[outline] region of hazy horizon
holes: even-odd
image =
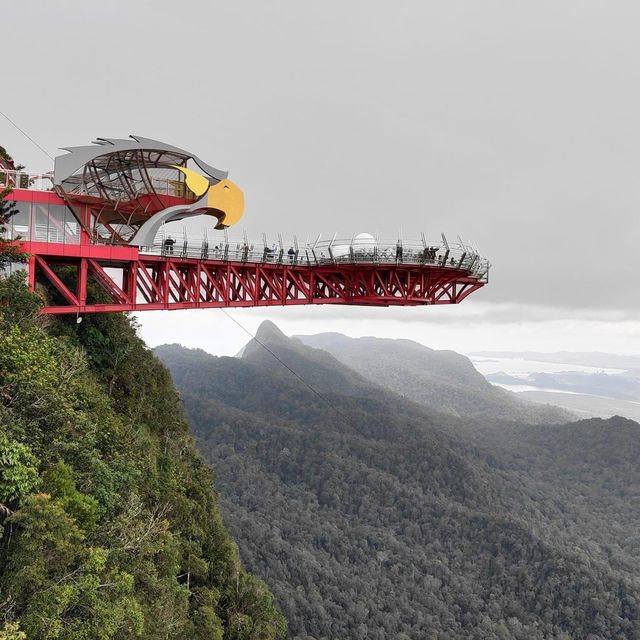
[[[332,325],[332,320],[310,322],[308,318],[287,317],[287,313],[299,307],[285,310],[277,309],[275,314],[263,309],[261,314],[254,314],[251,309],[230,310],[226,309],[203,310],[197,332],[190,336],[184,331],[180,331],[181,322],[178,316],[194,313],[185,311],[170,313],[177,318],[174,323],[176,339],[172,339],[171,330],[166,328],[166,313],[162,311],[150,312],[159,316],[157,332],[151,331],[149,322],[141,327],[141,335],[152,348],[164,344],[176,343],[188,348],[200,348],[215,356],[235,356],[255,335],[261,323],[265,321],[272,322],[288,337],[334,333],[353,338],[372,338],[410,340],[429,348],[439,350],[453,350],[469,357],[486,355],[535,353],[549,356],[564,352],[570,355],[597,355],[640,359],[640,352],[568,349],[474,349],[454,348],[450,343],[455,341],[456,331],[452,331],[444,336],[430,340],[428,335],[424,335],[424,322],[420,320],[408,324],[405,319],[395,322],[386,317],[377,325],[370,321],[362,324],[382,328],[376,332],[368,331],[345,331]],[[213,317],[221,326],[216,333],[207,332],[206,327]],[[349,327],[363,326],[358,323],[349,323]],[[239,313],[246,312],[240,319],[236,317]],[[402,336],[395,334],[404,328]],[[230,317],[235,310],[234,319]],[[457,340],[461,345],[465,341]]]

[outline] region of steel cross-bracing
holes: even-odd
[[[315,304],[343,304],[380,306],[450,304],[458,303],[485,284],[460,269],[430,265],[400,264],[345,264],[301,265],[209,260],[139,253],[135,247],[88,245],[71,246],[48,243],[28,242],[23,248],[31,254],[29,276],[33,286],[40,275],[59,293],[65,304],[44,307],[43,312],[53,314],[120,311]],[[87,288],[90,282],[97,284],[108,295],[109,302],[98,304],[87,302]],[[56,273],[57,266],[72,266],[75,270],[74,287],[68,287]]]

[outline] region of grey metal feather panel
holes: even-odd
[[[150,218],[141,226],[129,242],[133,246],[151,247],[158,232],[164,223],[178,220],[201,213],[207,209],[207,199],[206,196],[191,205],[178,205],[170,207],[161,211]]]
[[[70,153],[55,157],[54,174],[54,183],[59,185],[77,172],[85,165],[96,158],[114,152],[141,149],[145,149],[176,153],[193,159],[196,164],[216,183],[228,177],[228,172],[217,169],[206,163],[196,156],[183,149],[152,139],[132,135],[129,139],[98,138],[92,145],[62,148]]]
[[[168,151],[172,151],[190,156],[199,167],[208,175],[214,178],[218,181],[225,180],[228,176],[228,172],[221,170],[215,168],[201,160],[200,158],[177,147],[170,145],[151,139],[146,138],[139,136],[132,135],[131,137],[138,141],[143,148],[150,148]]]

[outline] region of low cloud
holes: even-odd
[[[343,305],[306,306],[301,307],[262,309],[244,309],[230,312],[250,320],[257,316],[268,318],[276,322],[302,321],[307,320],[316,321],[343,322],[346,318],[363,322],[370,321],[395,321],[405,323],[460,325],[475,323],[496,325],[527,322],[544,323],[571,320],[578,320],[586,322],[634,322],[638,315],[629,310],[619,309],[594,309],[574,308],[525,304],[498,304],[465,302],[460,305],[451,305],[416,307],[348,307],[348,311]]]
[[[254,334],[262,321],[271,320],[288,335],[320,333],[334,331],[353,337],[372,336],[391,338],[408,338],[435,349],[450,349],[464,353],[481,350],[598,351],[627,354],[640,354],[640,322],[625,312],[601,311],[586,314],[579,310],[527,305],[478,305],[420,308],[384,308],[306,307],[146,312],[138,315],[141,336],[152,346],[164,343],[177,342],[189,347],[198,347],[217,355],[235,355]]]

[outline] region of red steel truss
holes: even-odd
[[[94,213],[88,205],[71,213],[56,192],[16,189],[6,199],[16,201],[23,212],[13,218],[14,234],[26,234],[23,250],[29,254],[28,267],[30,285],[35,288],[37,280],[47,280],[65,303],[44,307],[43,313],[60,314],[97,312],[315,304],[333,304],[399,306],[459,303],[486,283],[485,277],[456,266],[430,263],[421,264],[344,261],[318,263],[309,261],[292,264],[285,255],[283,263],[231,260],[199,259],[180,256],[141,253],[137,246],[95,244],[90,233]],[[102,304],[88,303],[88,288],[93,282],[106,292],[110,302]],[[60,276],[59,266],[72,267],[75,271],[74,285],[70,288]]]
[[[24,248],[30,255],[29,281],[34,285],[37,277],[44,276],[65,300],[65,304],[45,307],[42,312],[54,314],[119,311],[315,304],[341,304],[386,306],[397,305],[456,304],[483,286],[484,282],[462,270],[431,265],[388,264],[382,265],[371,264],[301,265],[206,260],[139,253],[135,246],[67,245],[51,243],[26,242]],[[107,293],[111,301],[105,304],[87,304],[87,286],[90,281],[96,283]],[[76,268],[76,285],[70,290],[55,272],[60,264]]]

